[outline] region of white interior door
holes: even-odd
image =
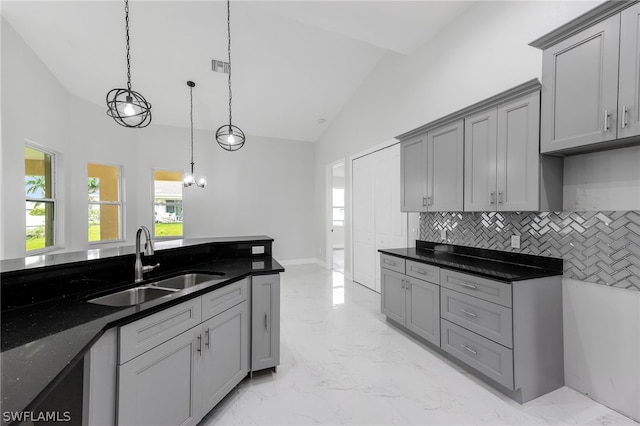
[[[376,266],[374,223],[374,162],[372,156],[369,155],[352,160],[352,176],[353,240],[353,280],[375,290],[376,276],[375,270]]]
[[[400,175],[400,148],[399,143],[353,160],[352,165],[353,240],[353,280],[378,292],[381,291],[379,256],[377,249],[407,247],[407,214],[400,211],[401,202]]]
[[[374,199],[375,259],[375,291],[381,292],[380,259],[377,250],[385,248],[398,248],[407,246],[407,214],[400,211],[401,201],[400,145],[396,144],[373,154],[375,166],[374,171]]]

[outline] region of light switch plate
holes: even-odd
[[[442,229],[440,232],[440,236],[442,240],[446,240],[447,236],[447,232],[446,229]]]
[[[511,248],[520,249],[520,235],[512,235],[511,238]]]
[[[265,251],[264,246],[252,246],[252,253],[253,255],[258,254],[264,254]]]

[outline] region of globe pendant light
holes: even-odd
[[[187,81],[187,85],[189,86],[190,96],[190,115],[191,137],[191,172],[185,174],[183,181],[184,187],[188,187],[194,185],[201,188],[204,188],[206,184],[205,178],[201,178],[196,182],[194,174],[193,146],[193,99],[192,90],[195,85],[194,81]]]
[[[119,88],[113,89],[107,93],[106,97],[107,107],[107,114],[115,120],[119,124],[125,127],[136,128],[142,128],[148,126],[151,121],[151,104],[139,93],[132,90],[131,83],[130,48],[129,25],[129,11],[128,0],[125,0],[125,14],[127,75],[127,89]]]
[[[218,128],[216,132],[216,139],[219,145],[224,149],[230,151],[235,151],[241,148],[245,142],[245,136],[242,130],[236,126],[232,124],[232,98],[231,75],[232,68],[231,65],[231,41],[230,18],[230,1],[227,0],[227,11],[228,43],[228,54],[229,66],[228,81],[229,103],[229,123]]]

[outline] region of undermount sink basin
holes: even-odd
[[[170,289],[179,290],[192,287],[206,282],[215,281],[221,281],[220,276],[225,275],[222,273],[190,273],[157,281],[149,284],[151,286],[164,289]]]
[[[89,300],[90,303],[111,306],[131,306],[139,304],[162,297],[177,291],[176,290],[146,286],[142,286],[126,290],[100,297]]]

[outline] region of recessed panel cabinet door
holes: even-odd
[[[429,132],[427,136],[428,142],[427,164],[428,163],[427,211],[463,211],[463,193],[464,189],[463,172],[464,157],[463,153],[464,147],[464,123],[462,119],[452,124]]]
[[[465,160],[464,189],[464,211],[495,211],[497,198],[496,189],[496,174],[497,146],[496,142],[497,120],[497,107],[489,110],[476,114],[465,119],[464,156]]]
[[[407,328],[435,345],[440,346],[440,287],[439,285],[413,278],[406,278],[408,296],[407,301],[406,324]]]
[[[426,202],[427,190],[427,146],[426,135],[420,135],[401,143],[401,212],[421,212],[427,210]]]
[[[502,105],[498,108],[497,157],[497,209],[509,211],[536,211],[539,207],[539,124],[540,96],[539,92],[535,92],[523,99],[519,99],[510,103]]]
[[[542,99],[541,153],[559,151],[615,139],[618,98],[618,73],[620,14],[607,19],[545,50],[543,62],[543,79],[544,85]]]
[[[620,58],[618,120],[618,137],[622,138],[639,135],[640,131],[640,3],[622,11],[621,16]]]
[[[205,409],[212,408],[219,402],[247,375],[249,367],[249,317],[248,304],[246,301],[210,319],[202,324],[202,357],[201,392],[198,397],[203,399],[203,405]]]
[[[200,327],[195,327],[125,363],[118,367],[118,426],[162,426],[189,425],[196,424],[201,418],[196,370],[199,362],[197,349]]]
[[[381,270],[381,312],[389,318],[403,325],[405,324],[405,310],[406,298],[404,286],[404,279],[405,275],[383,268]]]
[[[279,274],[252,277],[252,310],[251,357],[251,371],[256,371],[277,366],[280,361],[280,285]]]

